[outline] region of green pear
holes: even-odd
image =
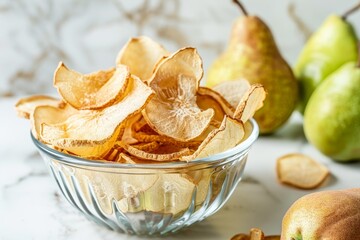
[[[211,87],[225,81],[243,78],[247,80],[251,83],[258,83],[262,84],[267,92],[267,96],[265,100],[264,105],[254,116],[258,123],[262,134],[272,133],[284,123],[289,117],[293,111],[297,102],[298,90],[298,84],[293,74],[292,70],[280,54],[271,32],[267,25],[258,16],[249,16],[240,3],[235,1],[243,10],[245,16],[239,18],[235,21],[228,46],[224,53],[213,63],[208,72],[206,85]]]
[[[360,239],[360,188],[352,188],[354,189],[349,189],[330,191],[325,191],[309,194],[297,200],[288,210],[283,218],[282,225],[281,240],[320,240],[324,239],[331,240],[351,240]]]
[[[338,161],[360,160],[360,65],[352,62],[346,64],[332,74],[321,83],[316,89],[309,100],[304,115],[304,129],[307,139],[324,154]]]
[[[349,22],[347,22],[345,16],[342,17],[334,15],[330,15],[315,33],[311,37],[306,44],[301,52],[294,69],[295,75],[299,81],[300,85],[300,103],[299,110],[303,113],[307,103],[311,95],[320,82],[324,80],[329,75],[340,67],[345,63],[351,61],[356,61],[358,56],[357,51],[357,38],[355,30]]]

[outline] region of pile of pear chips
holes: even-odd
[[[41,142],[59,151],[84,158],[132,164],[177,161],[191,161],[195,159],[207,157],[234,147],[242,142],[246,133],[244,125],[262,105],[266,95],[263,87],[257,84],[251,85],[245,80],[224,82],[213,89],[199,86],[203,73],[202,61],[195,48],[189,47],[170,53],[157,43],[147,37],[131,38],[117,56],[116,67],[87,74],[82,74],[70,69],[62,61],[54,72],[54,85],[58,91],[60,99],[38,95],[21,99],[16,105],[19,116],[30,119],[33,135]]]

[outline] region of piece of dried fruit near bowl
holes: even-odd
[[[289,154],[279,158],[277,161],[277,165],[276,167],[277,171],[277,175],[280,182],[297,188],[304,189],[313,189],[320,186],[325,180],[329,174],[329,170],[323,165],[319,163],[313,159],[305,155],[301,154]]]
[[[263,86],[241,83],[241,96],[237,95],[235,107],[228,102],[228,98],[215,90],[199,86],[203,73],[202,59],[195,48],[189,47],[170,53],[159,44],[147,37],[137,37],[129,40],[117,55],[115,66],[87,74],[83,74],[69,68],[60,62],[54,74],[54,84],[59,94],[58,98],[37,95],[20,99],[16,105],[18,116],[30,119],[33,140],[45,159],[62,192],[69,202],[98,222],[112,229],[131,233],[148,234],[172,232],[186,225],[186,221],[179,226],[181,216],[193,216],[189,224],[200,220],[216,211],[230,195],[239,180],[245,165],[248,150],[257,137],[258,129],[255,122],[251,119],[257,109],[261,107],[265,97]],[[205,160],[215,156],[219,156],[212,160]],[[140,216],[127,215],[144,213]]]

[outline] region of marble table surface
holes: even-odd
[[[30,139],[29,132],[29,121],[17,118],[14,109],[15,98],[0,99],[0,135],[0,239],[65,239],[69,240],[78,239],[101,240],[128,239],[141,239],[136,236],[130,236],[110,231],[89,221],[70,205],[60,194],[54,181],[50,177],[40,156],[36,151]],[[241,232],[246,232],[253,227],[258,227],[262,229],[268,234],[280,234],[282,217],[290,205],[298,198],[313,191],[298,190],[279,184],[276,177],[275,170],[276,159],[280,156],[288,153],[299,152],[307,154],[326,165],[331,170],[331,176],[322,187],[314,191],[355,187],[359,187],[360,179],[360,163],[342,164],[336,163],[324,156],[313,147],[307,143],[303,134],[301,117],[295,113],[289,122],[274,135],[259,138],[251,150],[243,179],[239,184],[231,197],[224,207],[212,216],[176,234],[161,239],[228,239],[235,234]]]

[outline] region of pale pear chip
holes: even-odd
[[[61,108],[53,106],[45,105],[47,106],[39,106],[35,108],[31,116],[30,117],[30,121],[32,125],[32,132],[35,138],[39,140],[41,140],[40,135],[41,137],[41,128],[42,124],[46,123],[47,124],[56,124],[60,122],[66,121],[67,118],[76,113],[77,113],[77,110],[73,108],[69,105],[65,103],[65,106]]]
[[[123,65],[117,65],[116,70],[112,69],[86,74],[82,74],[67,68],[61,61],[54,74],[54,84],[62,98],[68,103],[75,108],[85,110],[85,109],[90,110],[103,108],[110,105],[119,99],[125,93],[130,76],[129,68]]]
[[[301,154],[289,154],[279,158],[277,161],[277,176],[280,182],[288,185],[302,189],[313,189],[321,185],[328,176],[330,171],[323,165],[319,163],[313,159],[305,155]]]
[[[153,75],[153,71],[157,64],[163,60],[164,56],[168,56],[169,52],[167,51],[160,45],[148,37],[143,36],[136,38],[131,38],[126,44],[120,51],[117,57],[116,62],[118,64],[122,64],[128,66],[130,69],[131,74],[138,76],[141,80],[146,81]]]
[[[214,113],[214,109],[201,110],[196,103],[196,94],[200,80],[203,74],[202,61],[195,48],[183,48],[176,52],[161,63],[156,70],[150,82],[150,86],[156,93],[153,99],[150,101],[142,112],[145,119],[150,126],[152,128],[161,135],[167,136],[183,142],[191,140],[202,134],[209,125],[213,117]]]
[[[263,86],[259,84],[252,84],[251,87],[244,95],[241,99],[234,113],[233,118],[240,120],[245,123],[247,121],[251,118],[252,118],[256,111],[261,108],[266,97],[266,93]]]
[[[119,126],[128,118],[139,112],[146,104],[154,92],[148,87],[137,77],[133,76],[130,80],[128,88],[124,98],[120,101],[106,108],[99,110],[82,110],[77,113],[72,115],[65,121],[54,124],[42,124],[41,139],[45,142],[72,152],[83,157],[93,157],[100,156],[109,150],[114,144],[117,139],[121,128]],[[94,150],[89,150],[90,147]]]
[[[17,112],[18,116],[26,119],[30,119],[30,117],[34,111],[36,107],[41,106],[50,106],[62,108],[65,104],[64,103],[58,99],[49,96],[41,95],[34,95],[28,97],[22,98],[15,104],[15,108]]]
[[[225,81],[213,87],[213,91],[214,90],[221,94],[221,96],[225,98],[231,105],[235,110],[244,94],[250,89],[251,85],[247,80],[243,79],[238,80]]]
[[[197,92],[197,103],[201,109],[214,108],[215,110],[215,119],[221,122],[223,119],[223,115],[225,115],[232,116],[235,110],[235,108],[220,94],[214,90],[210,88],[204,87],[199,87],[198,91]],[[220,107],[221,108],[223,113],[221,119],[219,115],[217,119],[216,117],[217,111],[217,108],[220,114],[221,112],[219,108]]]
[[[187,148],[184,148],[176,149],[177,151],[170,152],[166,152],[162,151],[163,149],[159,150],[160,148],[159,146],[156,150],[156,153],[148,151],[141,150],[135,147],[130,145],[122,144],[121,147],[122,147],[131,155],[141,159],[156,161],[172,161],[177,160],[181,157],[185,155],[189,155],[191,154],[191,150]]]
[[[190,161],[196,159],[208,157],[215,154],[220,153],[227,150],[232,148],[239,144],[244,137],[245,133],[244,125],[240,122],[236,120],[229,117],[225,116],[223,122],[219,128],[212,131],[201,144],[198,148],[192,155],[187,156],[183,156],[179,159],[182,161]]]

